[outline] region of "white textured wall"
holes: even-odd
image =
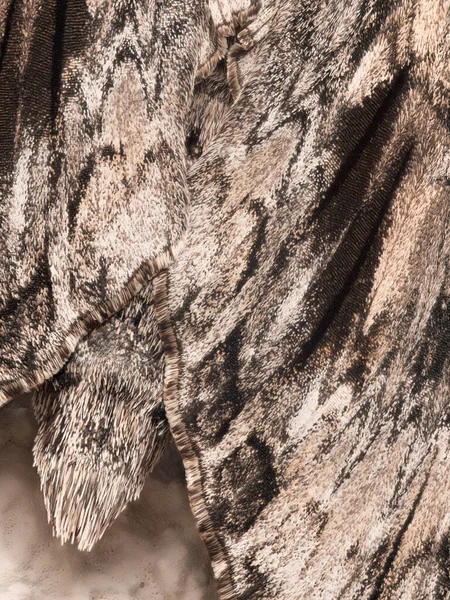
[[[26,398],[12,402],[0,410],[0,600],[212,600],[216,598],[209,559],[197,531],[188,504],[180,463],[175,451],[168,452],[162,464],[148,481],[140,500],[129,507],[113,525],[103,539],[91,553],[85,554],[68,545],[62,546],[52,536],[46,517],[38,479],[32,464],[31,448],[35,430],[35,423]]]

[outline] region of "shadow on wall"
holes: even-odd
[[[148,481],[139,501],[132,503],[116,521],[91,553],[82,553],[70,545],[61,546],[59,540],[53,538],[47,520],[38,477],[32,463],[32,446],[36,428],[29,397],[22,397],[0,409],[0,600],[213,600],[217,598],[208,554],[201,541],[189,506],[181,461],[175,448],[171,447]]]

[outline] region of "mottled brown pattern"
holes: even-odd
[[[226,123],[190,171],[192,205],[185,250],[169,272],[169,308],[179,351],[176,394],[169,394],[165,407],[177,442],[184,454],[194,509],[212,552],[222,598],[304,600],[434,600],[450,597],[448,543],[450,478],[448,473],[449,303],[449,77],[449,2],[423,1],[292,2],[280,0],[266,3],[252,27],[264,22],[265,34],[238,60],[242,89],[227,114]]]
[[[85,331],[125,305],[149,278],[169,263],[185,229],[187,198],[185,159],[185,125],[196,71],[204,57],[209,28],[203,2],[159,1],[11,0],[1,47],[0,94],[0,187],[2,198],[0,210],[0,379],[2,399],[42,381],[59,370]]]
[[[152,259],[169,246],[190,193],[187,234],[176,262],[155,278],[138,309],[149,329],[137,329],[136,359],[124,371],[128,403],[142,392],[142,411],[154,412],[163,386],[165,408],[172,433],[183,456],[193,510],[212,558],[220,595],[223,600],[441,600],[450,597],[449,561],[448,388],[450,381],[449,255],[450,105],[450,5],[448,0],[254,1],[210,1],[207,6],[193,1],[180,5],[164,39],[164,28],[153,33],[160,41],[152,55],[157,58],[184,22],[184,33],[162,78],[169,88],[164,122],[179,131],[166,142],[164,180],[145,175],[170,218],[146,222],[141,213],[129,216],[136,234],[136,248],[113,232],[114,247],[91,241],[93,230],[100,241],[104,225],[93,226],[89,189],[117,191],[117,199],[124,197],[123,174],[138,167],[146,133],[128,127],[124,109],[112,119],[129,131],[129,160],[117,152],[121,176],[112,182],[89,166],[88,155],[97,147],[87,131],[70,146],[83,154],[76,166],[88,171],[75,191],[90,210],[74,211],[52,196],[42,222],[64,205],[63,233],[74,258],[75,287],[62,298],[101,308],[119,292],[121,278],[135,260]],[[88,417],[97,420],[120,405],[113,392],[104,397],[92,364],[111,348],[111,359],[105,366],[108,378],[121,371],[120,352],[132,357],[136,298],[128,309],[91,333],[68,361],[68,373],[83,363],[89,367],[67,393],[75,409],[99,397]],[[55,317],[47,318],[57,303],[45,285],[36,305],[35,285],[6,314],[15,318],[39,307],[40,323],[48,323],[45,352],[52,348]],[[26,255],[18,267],[4,251],[5,266],[30,277],[35,267],[44,281],[59,270],[46,265],[47,250]],[[153,446],[138,440],[129,451],[140,465],[138,477],[114,507],[120,509],[140,486],[149,462],[145,453]],[[35,406],[57,406],[57,415],[65,415],[64,394],[47,384]],[[152,376],[132,389],[128,382],[139,369],[147,346],[152,352]],[[50,430],[72,437],[76,427],[56,426],[42,412],[41,441]],[[25,379],[35,383],[33,359],[47,355],[29,353],[20,359]],[[40,470],[48,474],[56,450],[48,441]],[[4,204],[7,217],[21,205],[17,195]],[[124,21],[139,13],[145,2],[131,2]],[[33,339],[25,317],[17,339]],[[17,369],[3,387],[13,389],[22,376]],[[172,185],[185,195],[178,205],[169,194]],[[124,108],[119,84],[111,105]],[[181,172],[166,161],[169,154],[180,158]],[[23,239],[20,234],[7,243],[10,254]],[[11,164],[16,171],[24,153],[19,148]],[[72,294],[93,280],[88,296]],[[136,80],[128,69],[123,75],[132,90]],[[37,144],[32,153],[33,164],[42,164]],[[86,232],[85,254],[75,240]],[[94,531],[105,514],[91,515]],[[142,189],[139,175],[127,193]],[[24,91],[28,86],[10,78],[10,85]],[[8,91],[14,111],[22,104]],[[83,104],[76,93],[70,110]],[[96,437],[89,436],[89,448],[95,448]],[[68,174],[61,186],[73,185]],[[115,322],[125,329],[117,337]],[[73,82],[83,79],[75,68]],[[78,384],[87,395],[76,395]]]
[[[76,541],[80,549],[89,550],[128,503],[138,497],[150,472],[166,448],[169,437],[163,402],[164,358],[152,304],[152,285],[134,299],[129,306],[93,332],[79,344],[75,353],[61,371],[49,382],[40,387],[34,397],[34,408],[39,427],[34,448],[35,462],[40,476],[49,518],[55,534],[63,541]]]

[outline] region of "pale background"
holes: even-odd
[[[12,402],[0,410],[0,600],[216,600],[216,593],[208,555],[200,539],[189,507],[180,460],[175,450],[171,448],[149,480],[139,501],[133,503],[111,527],[92,553],[82,553],[70,545],[61,546],[60,542],[52,537],[46,516],[38,478],[32,463],[31,449],[36,427],[27,397]]]

